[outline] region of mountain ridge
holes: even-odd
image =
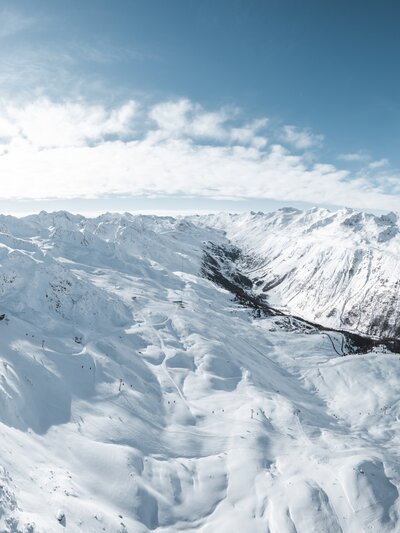
[[[274,306],[282,308],[305,319],[330,327],[378,337],[398,337],[400,333],[400,308],[398,296],[400,288],[400,239],[398,214],[390,213],[379,217],[346,209],[334,212],[319,208],[303,211],[287,208],[270,213],[252,213],[240,215],[210,215],[201,219],[200,224],[212,226],[224,231],[233,244],[239,246],[248,258],[242,269],[258,286],[260,292],[265,292]]]

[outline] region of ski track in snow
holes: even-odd
[[[232,295],[200,276],[203,242],[243,241],[245,220],[248,233],[254,219],[233,220],[229,236],[226,216],[178,218],[105,214],[92,220],[62,212],[23,218],[0,217],[0,290],[2,306],[0,368],[0,531],[13,533],[94,532],[187,532],[350,533],[399,531],[400,356],[377,349],[369,354],[340,357],[323,332],[286,331],[279,326],[279,317],[255,319],[250,312],[232,301]],[[291,302],[297,301],[317,274],[301,280],[301,290],[294,295],[296,278],[288,279]],[[331,215],[294,214],[311,225]],[[259,250],[278,250],[264,237]],[[249,246],[261,238],[259,229]],[[275,218],[291,215],[278,212]],[[322,230],[331,227],[325,220]]]

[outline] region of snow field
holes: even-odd
[[[243,531],[279,533],[398,532],[399,444],[399,356],[381,351],[339,358],[325,335],[282,330],[276,318],[257,319],[233,302],[230,294],[199,276],[203,241],[228,242],[221,232],[194,222],[167,218],[108,215],[89,220],[64,213],[42,214],[24,219],[6,219],[9,235],[2,235],[0,280],[15,275],[15,282],[4,281],[2,304],[6,319],[0,322],[0,429],[1,469],[0,532],[154,532],[201,531],[205,533]],[[65,290],[56,291],[58,306],[44,294],[68,279]],[[12,259],[18,253],[22,261]]]

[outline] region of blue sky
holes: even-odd
[[[150,0],[20,1],[0,1],[0,210],[18,212],[56,208],[85,211],[122,210],[220,210],[266,209],[283,205],[306,205],[345,206],[375,211],[400,210],[399,145],[400,76],[397,64],[400,53],[400,3],[393,1],[239,0]]]

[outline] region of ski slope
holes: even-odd
[[[256,318],[253,313],[233,300],[231,294],[200,275],[205,245],[210,242],[223,246],[240,239],[225,233],[228,219],[159,217],[106,214],[92,220],[64,212],[43,213],[25,218],[0,217],[0,312],[6,315],[0,322],[0,531],[16,533],[91,532],[189,532],[350,533],[399,531],[400,443],[399,422],[400,356],[383,349],[346,357],[337,356],[327,335],[316,330],[302,331],[280,316]],[[232,232],[239,231],[233,219]]]

